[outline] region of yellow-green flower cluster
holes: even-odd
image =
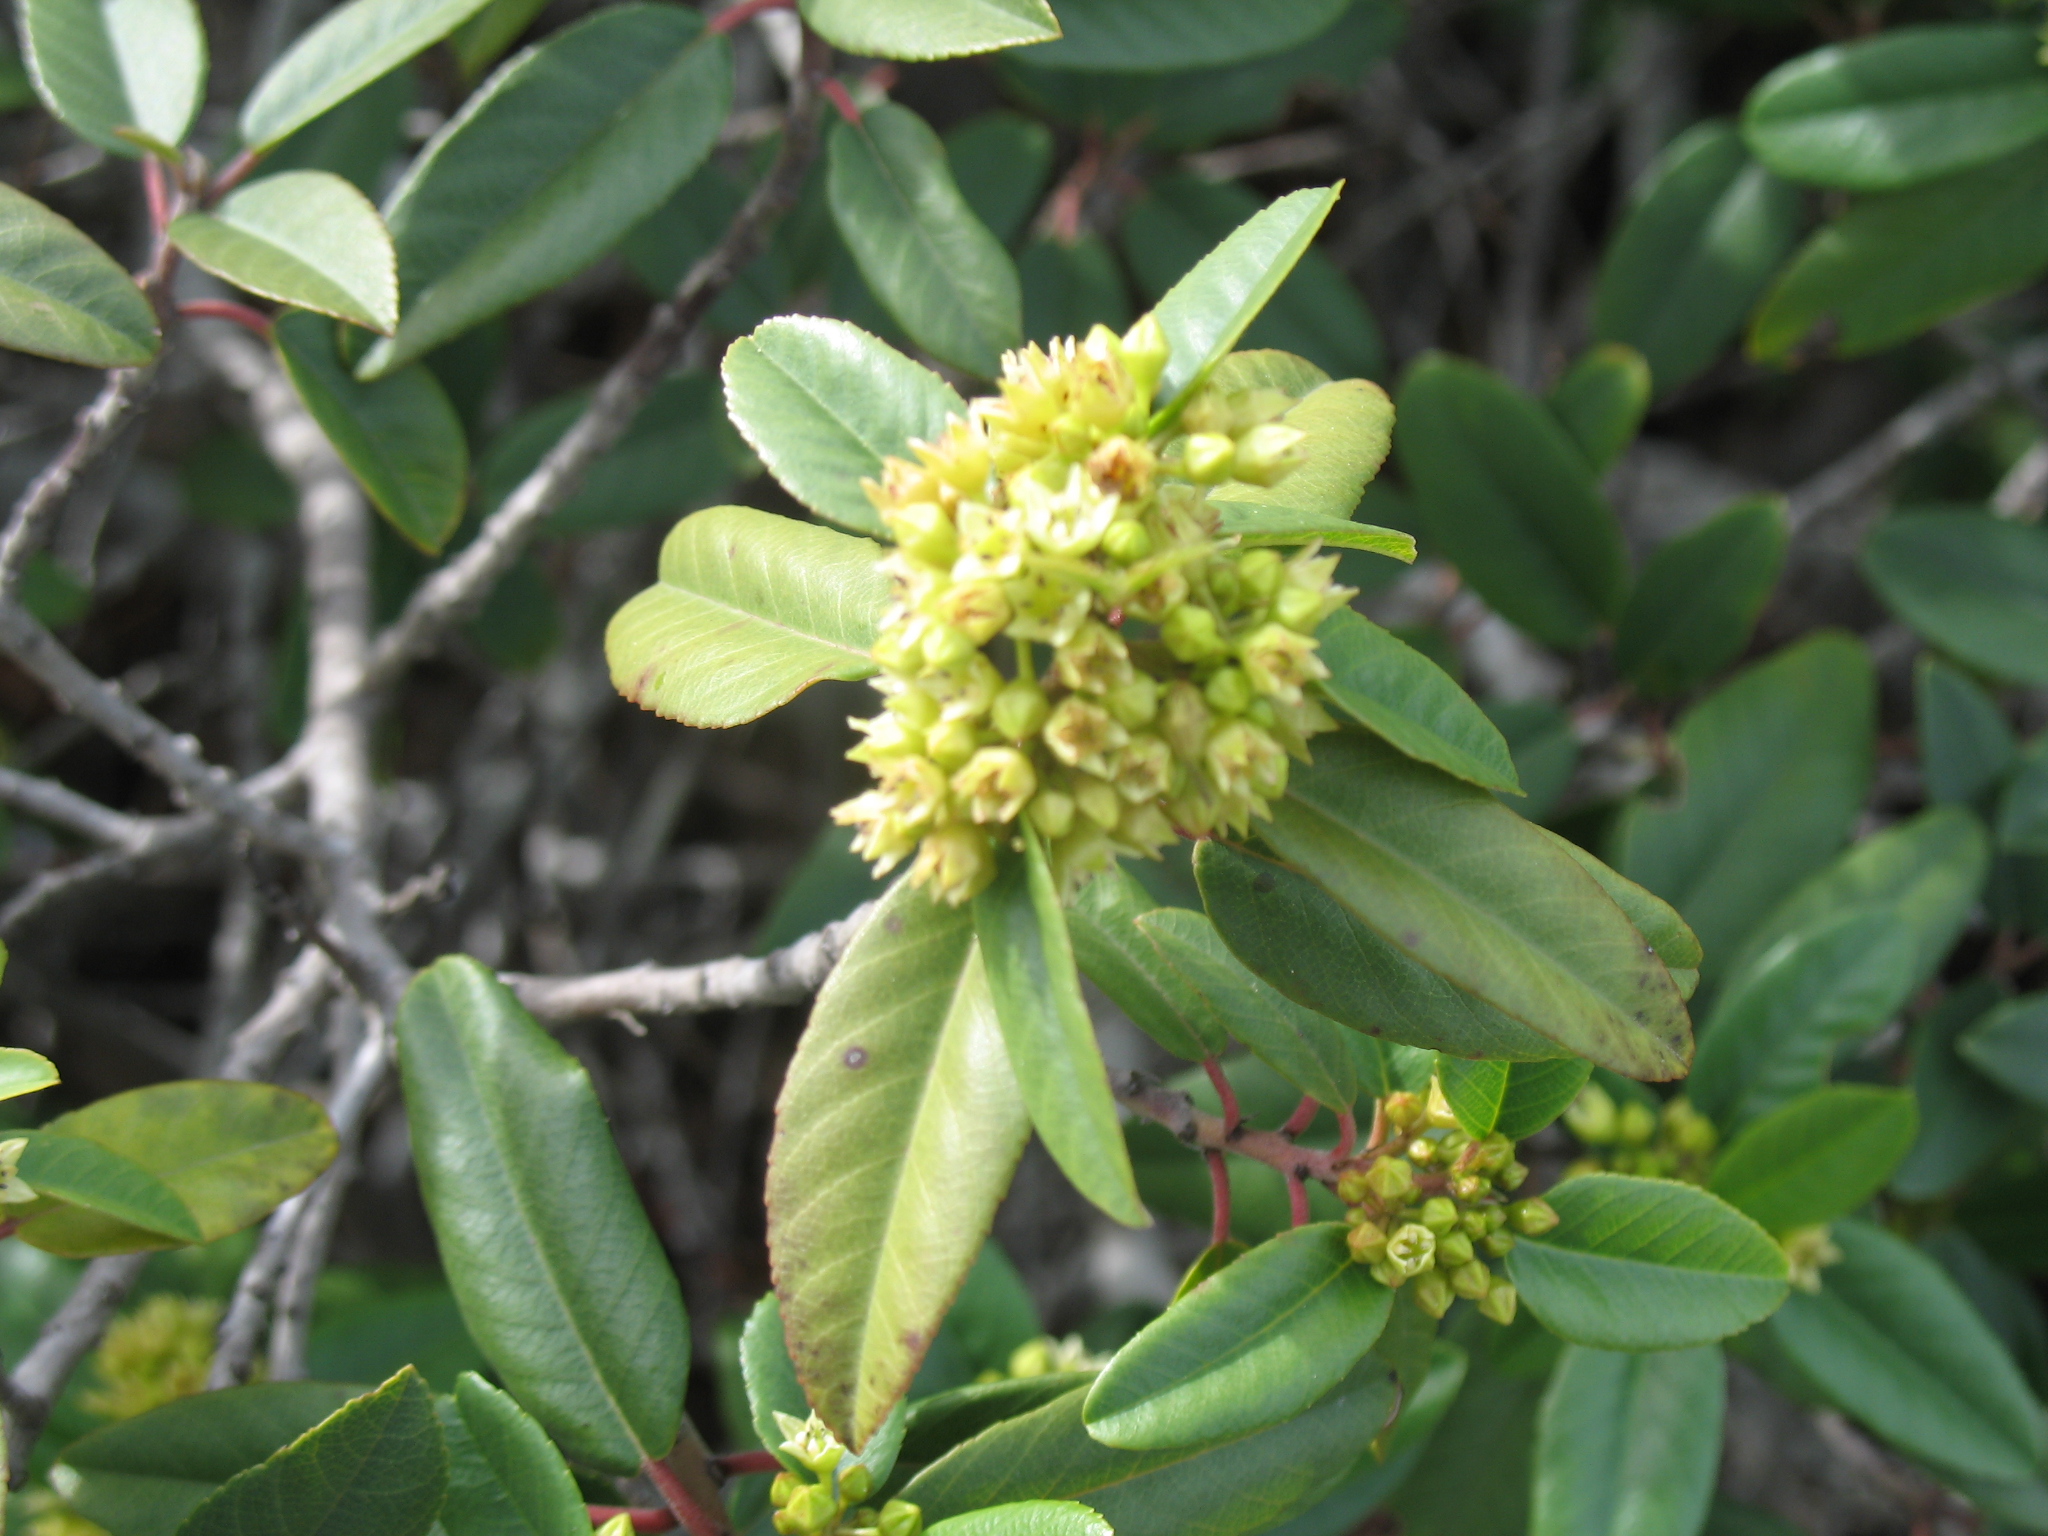
[[[1403,1091],[1382,1100],[1386,1136],[1361,1165],[1340,1175],[1336,1192],[1347,1207],[1351,1255],[1389,1289],[1407,1288],[1418,1307],[1440,1319],[1459,1296],[1474,1301],[1482,1314],[1503,1326],[1513,1321],[1518,1303],[1515,1286],[1492,1270],[1488,1260],[1505,1257],[1519,1236],[1537,1236],[1557,1226],[1556,1212],[1540,1199],[1509,1201],[1504,1197],[1522,1185],[1529,1170],[1516,1160],[1514,1143],[1498,1132],[1476,1139],[1459,1127],[1439,1084],[1433,1080],[1428,1098]]]
[[[1704,1186],[1719,1140],[1717,1129],[1682,1096],[1669,1100],[1656,1110],[1636,1099],[1620,1105],[1598,1084],[1588,1084],[1564,1113],[1565,1125],[1591,1154],[1570,1164],[1565,1177],[1592,1171],[1611,1171],[1645,1177],[1662,1177]]]
[[[846,1449],[814,1413],[806,1421],[777,1412],[776,1420],[786,1437],[781,1450],[811,1475],[785,1470],[771,1484],[774,1529],[782,1536],[922,1536],[923,1522],[919,1506],[900,1500],[888,1500],[877,1510],[864,1503],[875,1488],[869,1467],[848,1460]]]
[[[100,1384],[80,1399],[89,1411],[114,1420],[128,1419],[203,1390],[212,1360],[222,1309],[216,1301],[160,1293],[145,1300],[135,1311],[111,1323],[92,1361]]]
[[[897,545],[886,561],[896,592],[875,651],[885,710],[856,726],[865,737],[849,756],[870,766],[877,784],[834,811],[880,874],[915,853],[911,879],[954,905],[968,900],[993,877],[995,848],[1028,823],[1046,842],[1063,884],[1104,866],[1120,852],[1152,856],[1178,835],[1244,828],[1286,789],[1289,755],[1305,759],[1307,738],[1334,725],[1305,688],[1328,672],[1316,655],[1315,628],[1353,594],[1333,582],[1336,557],[1243,548],[1221,535],[1209,493],[1228,480],[1271,486],[1301,462],[1303,434],[1277,420],[1291,402],[1280,390],[1200,391],[1164,432],[1150,432],[1154,392],[1168,353],[1162,330],[1149,315],[1122,338],[1099,326],[1086,337],[1007,354],[997,396],[977,400],[932,443],[916,442],[865,488]]]

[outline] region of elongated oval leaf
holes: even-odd
[[[1546,403],[1597,474],[1605,474],[1636,437],[1650,402],[1652,381],[1645,357],[1627,344],[1609,342],[1594,346],[1581,356],[1559,380]]]
[[[1148,1226],[1151,1220],[1138,1196],[1107,1076],[1081,990],[1071,942],[1043,844],[1027,829],[1022,855],[1000,855],[996,880],[973,901],[974,926],[998,1023],[1033,1125],[1051,1155],[1078,1190],[1113,1218],[1129,1226]]]
[[[409,541],[428,554],[440,551],[460,523],[467,488],[468,448],[462,425],[440,384],[425,367],[414,367],[367,384],[356,379],[339,358],[333,322],[312,314],[287,313],[272,327],[275,346],[297,393],[334,448],[382,514]]]
[[[970,209],[953,180],[942,143],[921,118],[906,108],[887,103],[865,113],[858,125],[835,121],[828,146],[827,194],[836,227],[870,288],[913,340],[937,358],[982,378],[995,376],[1001,352],[1021,342],[1021,294],[1015,266],[1007,252]]]
[[[323,171],[288,171],[238,188],[211,213],[186,213],[171,223],[169,237],[194,262],[240,288],[280,302],[334,316],[388,335],[398,323],[399,290],[392,240],[375,208],[351,183]]]
[[[1598,340],[1625,342],[1640,351],[1650,366],[1657,394],[1667,394],[1705,369],[1737,333],[1799,234],[1801,202],[1798,190],[1751,160],[1732,124],[1718,121],[1699,124],[1675,140],[1646,174],[1629,213],[1608,246],[1596,281],[1592,325]],[[1674,292],[1687,295],[1683,304],[1669,301]]]
[[[1057,8],[1064,37],[1027,55],[1034,64],[1071,71],[1176,71],[1257,59],[1291,47],[1327,28],[1344,8],[1343,0],[1068,0]]]
[[[1671,905],[1611,868],[1585,849],[1547,828],[1542,829],[1553,845],[1580,866],[1617,905],[1659,958],[1679,981],[1681,993],[1689,996],[1692,989],[1685,978],[1695,979],[1704,953],[1697,937]]]
[[[1707,1187],[1775,1234],[1826,1223],[1854,1211],[1884,1187],[1913,1144],[1920,1123],[1912,1092],[1859,1085],[1831,1085],[1812,1091],[1753,1123],[1727,1146],[1716,1161]]]
[[[1521,792],[1508,746],[1497,727],[1441,667],[1397,637],[1350,608],[1332,613],[1317,632],[1319,655],[1332,674],[1317,687],[1329,702],[1407,755],[1485,788]]]
[[[1626,590],[1627,566],[1618,520],[1602,498],[1585,456],[1546,409],[1485,368],[1441,354],[1429,354],[1411,367],[1399,390],[1395,445],[1433,536],[1470,582],[1502,615],[1551,645],[1576,650],[1619,613]]]
[[[155,314],[129,274],[70,222],[14,188],[0,185],[0,346],[96,368],[133,367],[151,360],[161,345]]]
[[[2001,852],[2019,855],[2048,855],[2048,736],[2038,736],[2018,758],[2012,774],[2000,797],[1996,825],[1997,843]]]
[[[884,456],[906,457],[910,440],[936,441],[950,415],[965,416],[965,404],[946,381],[853,325],[835,320],[792,316],[771,320],[731,346],[722,366],[727,406],[732,420],[779,482],[812,511],[856,532],[887,537],[878,515],[860,487],[864,479],[880,480]]]
[[[2017,759],[2017,740],[2004,711],[1975,679],[1929,653],[1916,659],[1914,674],[1914,712],[1922,769],[1930,799],[1938,805],[1968,805],[1999,782]]]
[[[250,1225],[312,1182],[330,1164],[337,1150],[336,1135],[322,1107],[303,1095],[261,1084],[190,1081],[162,1084],[106,1098],[46,1123],[45,1132],[90,1140],[134,1162],[168,1186],[195,1219],[203,1240],[210,1243]],[[67,1207],[34,1217],[20,1231],[20,1240],[60,1256],[79,1258],[176,1246],[176,1240],[97,1212]]]
[[[1660,546],[1646,565],[1623,610],[1617,630],[1614,664],[1649,695],[1668,698],[1682,695],[1703,684],[1740,655],[1783,566],[1789,535],[1783,500],[1766,496],[1740,500],[1701,526]]]
[[[1683,1000],[1669,972],[1597,882],[1544,836],[1486,792],[1401,756],[1369,736],[1348,735],[1318,744],[1315,765],[1297,770],[1264,835],[1269,845],[1381,936],[1419,962],[1572,1052],[1630,1076],[1659,1081],[1683,1074],[1691,1062],[1691,1032]]]
[[[2004,680],[2048,687],[2048,530],[2002,519],[1944,514],[1891,515],[1874,530],[1862,553],[1862,567],[1889,608],[1927,639],[1969,665]]]
[[[1496,1131],[1518,1142],[1553,1122],[1573,1100],[1591,1076],[1592,1063],[1576,1058],[1516,1063],[1494,1060],[1470,1061],[1443,1055],[1437,1063],[1437,1077],[1461,1128],[1477,1138]]]
[[[425,149],[386,203],[406,306],[396,335],[363,358],[363,377],[384,376],[485,319],[564,281],[597,259],[664,202],[703,162],[730,107],[731,49],[723,35],[706,35],[697,13],[674,6],[642,4],[605,9],[522,53],[495,73]]]
[[[53,1064],[35,1052],[11,1047],[0,1047],[0,1101],[37,1092],[59,1083],[60,1077]]]
[[[677,1434],[690,1345],[678,1282],[639,1203],[584,1069],[523,1010],[490,970],[463,956],[450,956],[419,974],[407,991],[395,1021],[415,1162],[444,1267],[469,1332],[508,1389],[576,1460],[624,1475],[669,1452]]]
[[[1801,1371],[1836,1406],[1911,1453],[1962,1474],[2019,1482],[2036,1477],[2043,1443],[2039,1411],[2010,1355],[1936,1261],[1878,1227],[1853,1218],[1836,1223],[1831,1232],[1844,1257],[1823,1270],[1819,1294],[1794,1294],[1770,1325],[1772,1335]]]
[[[1071,939],[1080,969],[1141,1028],[1170,1053],[1196,1062],[1229,1049],[1231,1038],[1213,1003],[1175,971],[1137,926],[1137,920],[1159,905],[1120,864],[1092,879],[1067,911]]]
[[[303,34],[264,74],[240,109],[239,126],[244,144],[257,151],[264,151],[444,36],[488,4],[490,0],[348,0]]]
[[[152,150],[175,156],[204,96],[207,70],[206,36],[193,0],[24,0],[19,9],[21,45],[31,80],[47,106],[72,130],[99,147],[132,158],[143,151],[124,129],[145,139]]]
[[[872,542],[747,507],[710,508],[680,521],[663,544],[658,582],[622,606],[607,628],[606,652],[614,684],[625,697],[667,718],[705,727],[730,726],[756,718],[825,678],[859,679],[877,670],[870,654],[889,590]]]
[[[508,1396],[471,1371],[459,1376],[454,1395],[465,1430],[495,1478],[515,1516],[523,1525],[517,1536],[585,1536],[590,1524],[585,1502],[570,1471],[542,1428]],[[451,1529],[451,1536],[461,1536],[459,1529]]]
[[[1573,1178],[1546,1194],[1561,1222],[1547,1237],[1521,1239],[1508,1256],[1506,1268],[1524,1303],[1550,1330],[1571,1342],[1605,1350],[1669,1350],[1707,1344],[1748,1327],[1774,1312],[1789,1292],[1785,1254],[1760,1226],[1721,1200],[1689,1185],[1603,1173]]]
[[[762,1445],[774,1451],[793,1472],[802,1470],[779,1448],[786,1437],[775,1416],[779,1413],[801,1418],[809,1413],[809,1406],[789,1354],[781,1317],[779,1300],[772,1290],[760,1299],[750,1313],[740,1338],[740,1362],[753,1430]]]
[[[2048,1109],[2048,994],[2036,993],[2001,1004],[1969,1027],[1957,1040],[1957,1050],[1972,1067],[2013,1096],[2038,1108]],[[24,1158],[24,1175],[34,1187],[42,1187],[28,1172]]]
[[[850,53],[866,57],[924,60],[961,56],[1044,42],[1060,36],[1060,23],[1044,0],[894,0],[883,6],[868,0],[801,0],[802,18],[825,40]]]
[[[1955,1050],[1955,1040],[1971,1023],[2005,999],[1997,980],[1982,975],[1952,990],[1917,1022],[1911,1036],[1911,1087],[1920,1116],[1920,1135],[1893,1177],[1892,1190],[1906,1200],[1925,1201],[1946,1195],[1978,1170],[2004,1145],[2027,1114],[2026,1109],[1970,1067]]]
[[[236,1476],[201,1503],[178,1528],[179,1536],[247,1536],[258,1531],[284,1536],[426,1536],[437,1516],[447,1487],[448,1463],[429,1387],[410,1365],[373,1393],[360,1397],[260,1465]]]
[[[1711,1346],[1643,1354],[1628,1354],[1573,1346],[1564,1351],[1546,1389],[1537,1419],[1529,1536],[1696,1536],[1707,1516],[1719,1468],[1727,1370],[1720,1350]]]
[[[2038,36],[2024,25],[1990,23],[1903,27],[1873,38],[1811,52],[1780,66],[1749,94],[1742,127],[1750,148],[1770,169],[1791,179],[1868,192],[1896,189],[1980,165],[2048,135],[2048,70],[2040,65]]]
[[[1069,1501],[1039,1500],[1010,1503],[953,1517],[929,1529],[937,1536],[1114,1536],[1109,1523],[1086,1505]]]
[[[1276,1237],[1203,1281],[1123,1347],[1089,1391],[1082,1416],[1091,1436],[1105,1444],[1137,1450],[1199,1445],[1284,1422],[1307,1409],[1344,1379],[1377,1340],[1391,1310],[1393,1293],[1371,1279],[1351,1256],[1341,1223],[1318,1223]]]
[[[974,918],[898,881],[822,989],[779,1100],[767,1187],[770,1249],[789,1350],[813,1406],[848,1444],[863,1446],[903,1397],[984,1239],[1031,1129],[974,938]]]
[[[128,1157],[81,1136],[42,1132],[31,1134],[18,1162],[20,1175],[38,1194],[178,1242],[197,1245],[205,1238],[190,1209],[167,1183]]]

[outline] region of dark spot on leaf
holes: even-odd
[[[926,1348],[928,1340],[920,1330],[908,1330],[901,1336],[901,1340],[905,1347],[913,1353],[920,1353]]]
[[[892,913],[884,921],[885,930],[893,935],[900,934],[903,930],[903,920],[900,914]]]
[[[844,1065],[849,1069],[858,1070],[864,1067],[868,1062],[868,1054],[865,1049],[856,1045],[850,1048],[844,1053],[843,1060]]]
[[[1253,883],[1253,890],[1259,894],[1266,894],[1272,892],[1276,886],[1276,880],[1270,872],[1262,872],[1255,876]]]
[[[1422,941],[1422,935],[1417,931],[1411,930],[1403,933],[1402,938],[1403,944],[1410,948],[1418,948]]]

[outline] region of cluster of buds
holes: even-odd
[[[1019,1345],[1009,1356],[1006,1374],[985,1373],[982,1380],[1003,1380],[1032,1378],[1057,1373],[1101,1370],[1108,1364],[1107,1359],[1091,1352],[1080,1336],[1071,1334],[1062,1339],[1046,1335]]]
[[[1634,1098],[1620,1106],[1599,1084],[1588,1084],[1564,1113],[1565,1125],[1590,1153],[1568,1167],[1564,1177],[1595,1171],[1609,1171],[1645,1177],[1667,1178],[1704,1186],[1720,1138],[1714,1124],[1680,1096],[1655,1109]]]
[[[19,1158],[29,1145],[25,1137],[0,1141],[0,1206],[31,1203],[39,1196],[18,1174]]]
[[[1372,1152],[1370,1162],[1341,1174],[1336,1192],[1347,1208],[1350,1253],[1382,1284],[1394,1289],[1407,1287],[1418,1307],[1440,1319],[1460,1296],[1474,1302],[1482,1314],[1501,1325],[1512,1323],[1517,1307],[1516,1287],[1491,1269],[1489,1260],[1505,1257],[1519,1236],[1539,1236],[1558,1225],[1557,1213],[1541,1199],[1507,1200],[1526,1179],[1529,1170],[1515,1159],[1515,1144],[1499,1132],[1475,1139],[1458,1125],[1439,1083],[1433,1080],[1427,1098],[1402,1091],[1381,1101],[1387,1136]]]
[[[216,1336],[223,1309],[217,1301],[160,1293],[145,1300],[136,1310],[112,1322],[92,1360],[99,1385],[81,1396],[82,1406],[110,1420],[128,1419],[204,1390],[215,1349]]]
[[[885,563],[895,592],[874,651],[885,709],[857,726],[864,740],[848,755],[870,767],[876,786],[835,809],[835,820],[859,829],[853,846],[884,873],[915,851],[911,880],[957,906],[992,879],[996,847],[1030,826],[1045,842],[1064,886],[1128,853],[1152,857],[1178,835],[1244,828],[1285,790],[1290,755],[1305,760],[1307,739],[1334,724],[1305,689],[1328,672],[1316,654],[1315,629],[1353,594],[1332,582],[1337,560],[1310,547],[1289,558],[1221,536],[1209,493],[1229,480],[1270,487],[1302,461],[1303,433],[1277,420],[1292,402],[1281,390],[1200,391],[1165,431],[1151,431],[1154,392],[1168,355],[1164,333],[1149,314],[1120,339],[1108,329],[1005,355],[999,396],[978,399],[932,443],[914,442],[865,488],[896,544]]]
[[[1787,1258],[1790,1284],[1808,1294],[1818,1293],[1822,1287],[1822,1269],[1843,1259],[1843,1252],[1832,1240],[1830,1227],[1825,1224],[1794,1229],[1780,1237],[1779,1242]]]
[[[900,1500],[888,1500],[877,1510],[864,1502],[874,1491],[873,1476],[866,1465],[848,1459],[846,1449],[814,1413],[806,1421],[778,1412],[775,1417],[786,1438],[780,1450],[811,1475],[807,1477],[790,1469],[778,1474],[770,1487],[774,1529],[782,1536],[921,1536],[924,1521],[919,1506]]]

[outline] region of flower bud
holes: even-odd
[[[1478,1154],[1475,1165],[1478,1170],[1491,1173],[1504,1169],[1514,1158],[1515,1142],[1502,1133],[1494,1132],[1474,1144]]]
[[[850,1505],[862,1503],[873,1489],[873,1475],[868,1467],[856,1462],[840,1474],[838,1481],[838,1493],[841,1503]]]
[[[1511,1192],[1517,1189],[1525,1182],[1529,1172],[1528,1168],[1518,1161],[1511,1161],[1494,1178],[1495,1184],[1503,1190]]]
[[[991,707],[991,723],[999,734],[1010,741],[1017,742],[1036,736],[1043,727],[1050,712],[1050,705],[1043,691],[1032,680],[1020,678],[1008,683],[998,692]]]
[[[1444,1093],[1440,1079],[1433,1077],[1430,1084],[1424,1118],[1428,1127],[1440,1129],[1456,1129],[1459,1122]]]
[[[593,1536],[637,1536],[629,1514],[621,1512],[596,1530]]]
[[[1001,582],[988,578],[958,582],[938,596],[932,604],[933,617],[965,633],[977,649],[1001,633],[1011,619],[1011,609]]]
[[[1104,694],[1130,679],[1132,672],[1128,649],[1121,637],[1105,625],[1092,621],[1083,625],[1069,641],[1056,649],[1054,671],[1060,682],[1070,689],[1095,694]]]
[[[1149,404],[1170,355],[1170,350],[1165,333],[1154,315],[1149,312],[1139,318],[1123,336],[1119,348],[1124,368],[1131,378],[1139,398]]]
[[[898,1499],[892,1499],[882,1506],[877,1524],[878,1536],[920,1536],[924,1528],[920,1506]]]
[[[1554,1229],[1559,1223],[1560,1219],[1554,1209],[1541,1199],[1527,1199],[1515,1202],[1507,1207],[1508,1223],[1519,1233],[1525,1236],[1540,1236]]]
[[[1187,478],[1201,484],[1212,484],[1231,477],[1238,447],[1234,440],[1219,433],[1197,432],[1191,434],[1183,441],[1180,470]]]
[[[1412,1221],[1397,1227],[1388,1237],[1387,1262],[1396,1266],[1405,1274],[1412,1276],[1428,1271],[1434,1264],[1436,1240],[1434,1235],[1428,1228]]]
[[[926,834],[909,875],[913,885],[930,886],[935,897],[957,907],[972,898],[993,879],[996,864],[985,834],[966,823],[954,823]]]
[[[903,688],[888,699],[886,706],[888,712],[905,726],[918,731],[926,730],[940,718],[940,701],[923,687],[913,684]],[[869,722],[850,722],[860,729]]]
[[[1369,1265],[1388,1259],[1388,1237],[1383,1228],[1369,1221],[1362,1221],[1347,1233],[1347,1243],[1355,1261]]]
[[[1486,1265],[1476,1260],[1471,1260],[1449,1269],[1449,1278],[1452,1288],[1456,1294],[1467,1299],[1476,1300],[1482,1299],[1490,1292],[1492,1276]]]
[[[1412,1129],[1422,1119],[1425,1107],[1420,1097],[1413,1093],[1402,1091],[1387,1095],[1382,1102],[1387,1119],[1395,1126],[1404,1131]]]
[[[1054,790],[1043,789],[1031,800],[1025,815],[1034,828],[1045,838],[1056,841],[1066,836],[1073,826],[1076,809],[1073,797]]]
[[[1278,422],[1270,422],[1253,427],[1238,437],[1234,477],[1251,484],[1266,487],[1273,486],[1306,461],[1306,433]]]
[[[18,1174],[19,1159],[28,1146],[26,1137],[0,1141],[0,1205],[26,1204],[40,1197]]]
[[[1369,1274],[1378,1283],[1391,1290],[1400,1288],[1408,1278],[1407,1274],[1389,1260],[1382,1260],[1369,1266]]]
[[[1439,1237],[1455,1228],[1458,1218],[1458,1209],[1451,1199],[1441,1196],[1435,1196],[1424,1201],[1418,1213],[1418,1220],[1434,1234]]]
[[[1123,816],[1123,805],[1113,786],[1101,779],[1088,775],[1080,775],[1073,782],[1073,793],[1077,808],[1083,816],[1105,830],[1114,828]]]
[[[1684,1096],[1668,1101],[1663,1108],[1662,1117],[1666,1134],[1675,1149],[1680,1153],[1696,1157],[1704,1157],[1713,1153],[1718,1145],[1718,1132],[1712,1121],[1695,1109]]]
[[[958,535],[953,519],[937,503],[924,501],[892,508],[883,518],[900,549],[914,558],[933,566],[950,567],[958,554]]]
[[[1417,1305],[1431,1317],[1441,1319],[1449,1310],[1455,1299],[1455,1294],[1451,1283],[1440,1271],[1432,1270],[1418,1276],[1412,1294]]]
[[[1164,692],[1159,711],[1159,730],[1178,755],[1187,760],[1199,760],[1211,726],[1213,717],[1200,691],[1193,683],[1183,679],[1174,681]]]
[[[977,644],[969,634],[953,625],[935,624],[927,629],[921,647],[921,654],[926,664],[934,669],[945,670],[964,665],[976,652]]]
[[[799,1490],[811,1485],[794,1473],[786,1470],[777,1474],[770,1486],[770,1500],[775,1509],[785,1508]]]
[[[1457,1200],[1470,1203],[1482,1199],[1490,1188],[1490,1182],[1483,1174],[1469,1173],[1455,1176],[1450,1180],[1450,1192]]]
[[[943,720],[926,736],[926,752],[935,763],[947,770],[959,769],[972,757],[980,743],[979,733],[966,720]]]
[[[1381,1158],[1367,1171],[1367,1178],[1373,1193],[1383,1202],[1391,1206],[1403,1204],[1414,1193],[1414,1177],[1412,1164],[1403,1158]]]
[[[1051,711],[1041,735],[1055,757],[1070,767],[1081,767],[1093,773],[1107,772],[1107,755],[1126,745],[1129,735],[1102,706],[1078,696],[1069,696]]]
[[[1305,634],[1312,633],[1326,615],[1323,596],[1293,585],[1286,585],[1276,595],[1273,602],[1274,617],[1288,628]]]
[[[1255,548],[1244,553],[1238,560],[1237,569],[1241,594],[1247,602],[1257,603],[1270,601],[1277,592],[1284,578],[1284,563],[1278,552],[1270,548]]]
[[[1504,1279],[1493,1279],[1485,1297],[1479,1301],[1478,1309],[1482,1315],[1502,1326],[1511,1325],[1516,1315],[1518,1294],[1514,1285]]]
[[[1563,1116],[1566,1126],[1579,1141],[1589,1146],[1605,1145],[1614,1141],[1618,1134],[1618,1110],[1611,1096],[1597,1084],[1588,1083],[1566,1109]]]
[[[1474,1254],[1472,1239],[1460,1229],[1437,1234],[1437,1262],[1448,1270],[1473,1262]]]
[[[1102,549],[1109,558],[1123,565],[1131,565],[1143,560],[1152,553],[1153,541],[1143,526],[1135,521],[1120,521],[1112,524],[1103,536]]]
[[[1174,657],[1182,662],[1193,663],[1224,654],[1228,648],[1219,633],[1216,616],[1206,608],[1190,604],[1175,609],[1161,624],[1160,637]]]
[[[1515,1247],[1516,1239],[1512,1233],[1502,1229],[1487,1234],[1481,1241],[1481,1246],[1488,1255],[1498,1258],[1503,1258]]]
[[[1655,1134],[1657,1122],[1656,1113],[1647,1105],[1633,1100],[1621,1108],[1617,1120],[1617,1139],[1626,1146],[1640,1146],[1648,1143]]]
[[[1314,639],[1277,623],[1267,623],[1247,638],[1239,647],[1240,660],[1254,687],[1262,694],[1291,704],[1300,702],[1304,686],[1329,676],[1329,668],[1317,657]]]
[[[1148,732],[1134,734],[1127,746],[1116,756],[1114,786],[1127,803],[1138,804],[1153,800],[1167,793],[1171,784],[1173,762],[1171,750],[1163,739]]]
[[[1338,1199],[1348,1206],[1357,1206],[1369,1197],[1372,1191],[1365,1169],[1352,1168],[1340,1175],[1336,1185]]]
[[[1252,702],[1254,697],[1252,680],[1244,669],[1233,665],[1217,669],[1204,686],[1203,693],[1206,702],[1219,713],[1229,715],[1242,714]]]
[[[1037,776],[1028,758],[1013,747],[987,747],[977,750],[952,780],[952,792],[965,803],[972,820],[979,824],[1011,822],[1037,789]]]
[[[1122,725],[1135,730],[1151,724],[1158,714],[1160,691],[1157,682],[1145,672],[1135,672],[1128,680],[1112,688],[1105,696],[1104,701],[1112,716]]]
[[[828,1488],[822,1484],[814,1484],[798,1490],[787,1507],[775,1518],[780,1530],[786,1520],[796,1536],[823,1536],[836,1522],[840,1508]]]
[[[1116,838],[1126,848],[1150,857],[1157,857],[1158,851],[1175,840],[1178,834],[1171,820],[1153,802],[1127,806],[1115,829]]]
[[[1419,1166],[1428,1166],[1439,1160],[1441,1145],[1437,1140],[1419,1134],[1412,1140],[1407,1154],[1411,1160]]]

